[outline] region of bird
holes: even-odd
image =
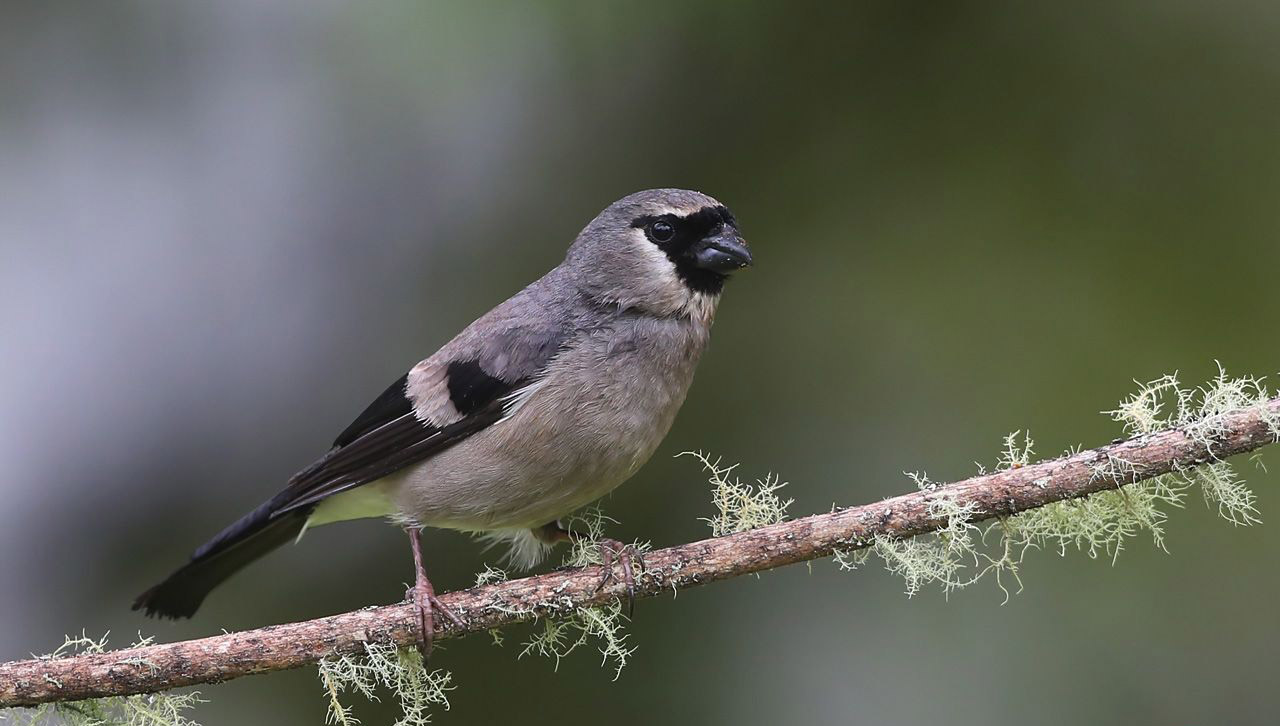
[[[666,436],[686,396],[705,348],[722,292],[731,274],[754,263],[734,215],[713,197],[694,191],[668,188],[635,192],[607,206],[578,233],[560,264],[482,316],[386,388],[336,438],[328,452],[290,478],[283,489],[195,550],[188,562],[136,598],[132,608],[153,617],[190,618],[213,589],[243,567],[317,526],[350,519],[383,518],[408,531],[415,570],[415,584],[405,596],[417,605],[417,645],[426,657],[440,617],[461,624],[437,599],[424,564],[420,535],[424,526],[481,533],[511,545],[511,560],[526,568],[535,565],[555,543],[586,536],[563,527],[561,519],[610,492],[637,472]],[[614,540],[601,540],[603,585],[613,574],[613,554],[620,558],[629,596],[634,596],[629,549]]]

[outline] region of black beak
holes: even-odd
[[[694,256],[697,267],[722,274],[726,274],[751,265],[752,256],[746,242],[731,231],[726,229],[719,234],[705,239],[697,246]]]

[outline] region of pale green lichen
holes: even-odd
[[[621,602],[615,601],[606,605],[578,608],[561,618],[544,618],[524,644],[519,657],[538,655],[553,658],[558,669],[559,661],[587,643],[595,642],[602,657],[602,665],[612,663],[614,670],[614,681],[618,678],[635,649],[627,644],[628,635],[625,631],[625,617]],[[567,528],[584,536],[575,538],[563,564],[570,567],[580,567],[603,564],[604,556],[599,543],[604,537],[604,522],[614,522],[597,508],[589,508],[570,517],[564,523]],[[640,555],[651,547],[647,542],[634,542],[629,546]]]
[[[1157,547],[1164,549],[1164,524],[1167,518],[1166,507],[1179,507],[1183,504],[1185,486],[1172,477],[1158,477],[1124,485],[1119,489],[1100,492],[1087,497],[1055,503],[1008,518],[1008,536],[1023,550],[1033,547],[1052,548],[1062,555],[1072,546],[1094,559],[1106,553],[1114,563],[1124,548],[1127,540],[1144,531],[1148,533]]]
[[[486,563],[485,569],[476,574],[476,587],[508,581],[508,574],[503,570]],[[504,644],[505,638],[500,628],[492,628],[487,631],[491,638],[493,645],[500,647]]]
[[[351,707],[342,703],[341,696],[344,691],[354,691],[373,701],[379,701],[379,690],[390,691],[398,701],[402,714],[393,726],[421,726],[430,722],[430,710],[437,706],[449,709],[447,692],[452,689],[450,672],[440,670],[427,671],[417,650],[401,648],[391,644],[366,643],[362,654],[323,658],[318,665],[319,676],[329,702],[326,722],[343,726],[354,726],[360,722],[353,714]]]
[[[1261,412],[1275,435],[1280,439],[1280,416],[1274,415],[1265,404],[1271,395],[1261,379],[1252,376],[1230,377],[1219,362],[1217,375],[1206,385],[1194,388],[1182,386],[1175,373],[1141,386],[1138,393],[1122,402],[1115,410],[1106,412],[1134,435],[1146,434],[1164,428],[1177,428],[1206,446],[1212,456],[1219,437],[1225,433],[1226,414],[1254,408]],[[1207,505],[1217,510],[1221,517],[1237,525],[1259,524],[1255,496],[1229,465],[1215,457],[1202,466],[1175,474],[1188,483],[1200,486]]]
[[[908,597],[914,596],[927,584],[938,584],[947,593],[965,587],[993,570],[999,584],[1003,570],[1008,570],[1017,577],[1016,563],[1005,553],[996,559],[983,549],[984,531],[973,523],[976,505],[972,503],[961,504],[948,492],[942,491],[928,505],[930,515],[944,521],[943,526],[933,533],[912,538],[898,539],[878,534],[867,549],[836,552],[834,560],[841,569],[852,570],[864,565],[872,555],[877,556],[888,570],[904,579]],[[908,472],[907,476],[913,480],[921,491],[939,491],[939,486],[922,473]]]
[[[203,701],[197,691],[183,694],[165,692],[160,693],[100,698],[69,702],[50,703],[27,709],[7,709],[0,712],[0,722],[26,726],[184,726],[200,726],[185,713]],[[39,657],[50,660],[106,651],[107,635],[95,640],[82,633],[79,637],[66,637],[64,643],[52,653]],[[131,647],[139,647],[151,644],[153,639],[140,637]],[[133,661],[134,665],[147,666],[146,661]]]
[[[717,515],[701,520],[708,523],[715,537],[749,530],[783,521],[789,506],[793,503],[793,499],[782,500],[775,492],[788,484],[771,472],[754,485],[742,483],[733,473],[739,464],[724,466],[719,458],[712,461],[709,455],[702,452],[687,451],[676,456],[692,456],[702,464],[712,488],[713,503],[717,510]]]
[[[606,605],[576,609],[569,617],[557,619],[544,619],[532,635],[524,642],[520,657],[532,654],[552,658],[555,662],[557,670],[561,660],[582,646],[594,640],[602,657],[601,666],[612,663],[614,670],[614,680],[618,679],[635,649],[627,645],[628,634],[624,630],[624,616],[621,602],[615,601]]]
[[[508,574],[503,570],[486,563],[485,569],[477,573],[475,583],[477,587],[504,581],[508,580]]]
[[[1220,516],[1238,526],[1246,526],[1261,523],[1256,506],[1256,496],[1245,484],[1244,480],[1237,474],[1231,465],[1220,461],[1216,461],[1201,466],[1189,472],[1200,487],[1207,505],[1215,508]]]
[[[996,465],[997,470],[1007,470],[1021,468],[1031,463],[1034,455],[1034,442],[1030,437],[1029,432],[1015,431],[1005,436],[1003,443],[1003,447]],[[1019,443],[1018,434],[1022,434],[1022,439]]]
[[[1058,502],[999,519],[979,530],[971,521],[973,513],[943,495],[929,504],[932,514],[947,521],[937,533],[904,540],[878,536],[867,549],[837,553],[835,560],[842,568],[853,569],[877,555],[887,569],[905,579],[907,596],[915,595],[925,584],[938,584],[948,593],[992,574],[1008,596],[1000,577],[1007,572],[1022,586],[1018,571],[1028,549],[1048,548],[1063,555],[1072,547],[1095,559],[1105,554],[1114,562],[1129,539],[1145,531],[1162,550],[1168,509],[1183,506],[1187,489],[1198,485],[1209,506],[1225,519],[1239,526],[1258,523],[1255,497],[1229,464],[1215,457],[1214,448],[1224,432],[1226,415],[1248,410],[1262,412],[1274,436],[1280,440],[1280,419],[1266,405],[1271,395],[1259,378],[1229,376],[1220,365],[1216,377],[1204,386],[1187,389],[1171,374],[1139,386],[1138,392],[1107,413],[1135,437],[1174,427],[1206,446],[1212,458],[1203,464],[1137,482],[1138,467],[1114,456],[1093,466],[1093,476],[1120,484],[1119,488],[1077,499]],[[1016,431],[1005,438],[996,471],[1015,469],[1031,464],[1034,445],[1028,435]],[[922,491],[935,491],[939,487],[922,474],[907,474]],[[1075,446],[1066,455],[1079,453]]]

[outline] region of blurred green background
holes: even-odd
[[[412,569],[402,533],[369,521],[320,529],[226,583],[191,622],[149,622],[128,609],[131,598],[311,460],[386,384],[482,312],[558,262],[571,238],[601,207],[631,191],[663,185],[703,189],[734,209],[758,259],[726,292],[711,348],[677,425],[650,465],[605,502],[617,537],[672,544],[708,535],[709,489],[693,461],[671,456],[698,447],[742,463],[744,475],[782,474],[796,515],[874,500],[911,489],[903,469],[955,480],[994,460],[1004,433],[1029,428],[1044,456],[1120,435],[1100,411],[1163,372],[1199,383],[1220,359],[1233,373],[1275,374],[1280,174],[1280,7],[1268,2],[1030,3],[368,3],[6,3],[0,13],[0,409],[0,660],[53,649],[66,633],[194,637],[399,600]],[[934,589],[907,600],[900,580],[873,567],[850,574],[823,562],[639,602],[631,633],[638,652],[617,683],[588,649],[554,667],[479,637],[445,644],[434,659],[458,684],[437,723],[969,724],[1272,723],[1280,708],[1276,477],[1243,462],[1267,525],[1237,529],[1215,518],[1194,495],[1169,521],[1166,555],[1139,538],[1112,565],[1077,554],[1034,553],[1023,568],[1026,590],[1009,601],[990,583],[946,597]],[[326,704],[309,669],[204,687],[203,724],[318,724]],[[455,532],[426,536],[436,585],[462,588],[493,554]],[[357,707],[366,724],[390,721],[387,704]]]

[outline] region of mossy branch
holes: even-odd
[[[1280,431],[1280,398],[1271,398],[1246,408],[1221,413],[1187,426],[1167,428],[1044,462],[1029,463],[880,501],[645,553],[646,571],[637,579],[637,598],[866,548],[886,538],[898,540],[955,526],[947,512],[964,511],[969,522],[999,518],[1221,460],[1275,442]],[[366,644],[407,646],[415,642],[413,606],[401,604],[369,608],[312,620],[170,644],[159,644],[60,658],[46,658],[0,664],[0,707],[153,692],[314,664],[326,657],[366,653]],[[607,605],[625,595],[620,577],[597,591],[601,575],[598,565],[480,586],[440,597],[467,625],[460,628],[445,622],[439,638],[455,637],[539,618],[558,618],[587,607]]]

